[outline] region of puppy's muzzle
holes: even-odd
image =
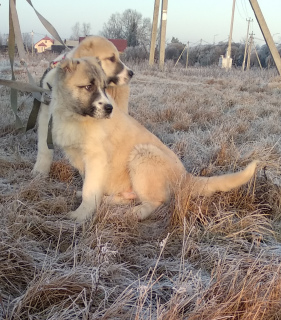
[[[113,106],[110,104],[105,104],[104,106],[104,110],[107,115],[111,114],[113,109]]]
[[[128,75],[131,79],[133,77],[134,73],[132,70],[128,70]]]

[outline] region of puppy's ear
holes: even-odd
[[[97,57],[96,56],[96,60],[98,64],[102,67],[102,65],[101,60]]]
[[[65,59],[60,62],[59,68],[66,72],[68,72],[70,73],[76,70],[77,69],[77,65],[80,64],[80,61],[76,59]]]

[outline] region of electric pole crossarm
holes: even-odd
[[[258,22],[262,33],[266,42],[267,46],[268,46],[276,66],[279,75],[281,75],[281,59],[270,32],[268,28],[260,8],[258,4],[257,0],[249,0]]]

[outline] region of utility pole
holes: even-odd
[[[165,50],[166,30],[167,20],[167,12],[168,0],[162,0],[161,20],[160,41],[160,47],[159,64],[160,68],[164,68]]]
[[[220,34],[215,34],[213,37],[213,45],[215,45],[215,37],[219,35]]]
[[[187,48],[186,61],[186,69],[188,65],[189,51],[189,40],[187,43]]]
[[[265,20],[262,13],[257,1],[258,0],[249,0],[258,22],[262,33],[266,42],[267,46],[268,46],[276,66],[279,75],[281,75],[281,59],[270,32],[268,28]]]
[[[34,55],[34,34],[33,29],[31,33],[32,39],[32,58]]]
[[[247,33],[245,45],[244,55],[243,60],[242,67],[242,71],[246,70],[245,69],[245,65],[247,50],[248,44],[249,30],[250,22],[254,20],[252,19],[248,18],[250,19],[246,19],[246,20],[248,23],[247,29]]]
[[[253,44],[253,33],[251,33],[250,37],[250,41],[248,50],[247,65],[247,70],[251,69],[250,68],[251,53]]]
[[[233,27],[234,19],[235,5],[235,1],[237,0],[233,0],[232,11],[231,21],[230,30],[228,45],[226,57],[226,65],[227,63],[226,69],[230,69],[232,64],[231,53],[231,45],[232,39]]]
[[[159,8],[160,0],[155,0],[154,9],[153,20],[151,36],[150,51],[149,61],[149,65],[153,65],[154,64],[155,50],[156,46],[157,28],[158,24]]]
[[[256,47],[254,43],[253,44],[255,51],[258,62],[261,70],[263,69],[260,61]]]
[[[178,63],[183,54],[186,47],[187,46],[185,46],[182,51],[180,55],[175,64],[175,68]]]

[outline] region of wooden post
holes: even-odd
[[[232,39],[233,27],[234,19],[235,5],[235,1],[237,0],[233,0],[232,11],[231,21],[230,30],[228,45],[226,57],[227,60],[226,61],[227,64],[226,69],[227,70],[231,68],[231,45]]]
[[[252,49],[253,41],[253,32],[250,37],[250,41],[248,51],[247,66],[247,70],[251,69],[250,68],[251,53]]]
[[[253,45],[255,50],[255,51],[258,62],[261,70],[263,69],[258,55],[258,52],[257,52],[255,44]]]
[[[162,0],[161,20],[160,46],[159,65],[162,69],[164,67],[165,53],[165,46],[166,34],[167,16],[167,12],[168,0]]]
[[[254,20],[250,19],[246,19],[246,21],[248,21],[247,33],[245,45],[244,55],[243,60],[242,67],[242,71],[244,71],[245,67],[246,56],[247,52],[248,43],[249,31],[250,22]]]
[[[277,69],[278,72],[280,76],[281,74],[281,59],[270,32],[268,28],[265,20],[262,13],[257,1],[258,0],[249,0],[258,22],[262,33],[268,47],[270,51]]]
[[[186,61],[186,69],[188,65],[189,49],[189,40],[187,43],[187,48]]]
[[[33,29],[31,33],[32,39],[32,58],[34,55],[34,34]]]
[[[150,51],[149,61],[149,65],[153,65],[154,64],[155,50],[156,46],[157,28],[158,24],[159,8],[160,0],[155,0],[154,9],[153,20],[151,36]]]

